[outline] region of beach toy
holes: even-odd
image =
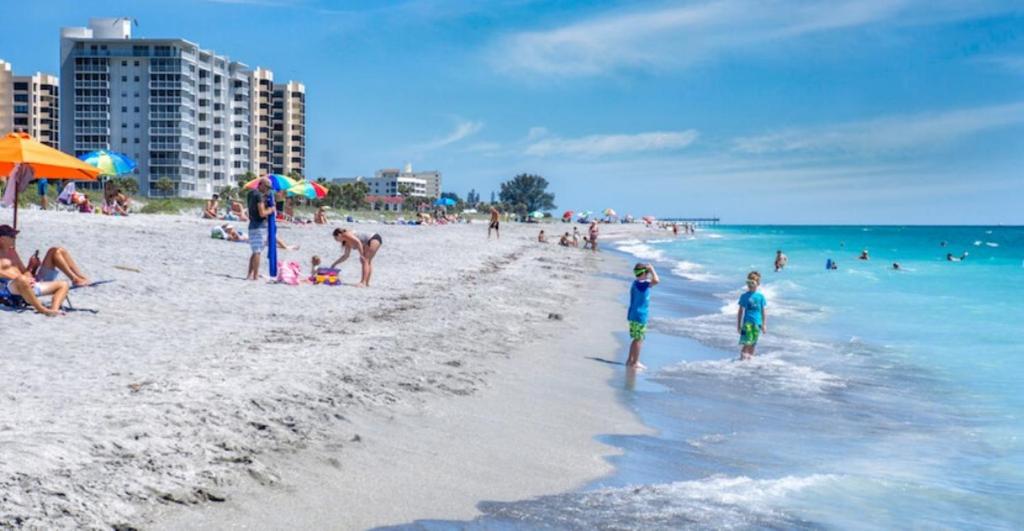
[[[315,285],[323,285],[336,286],[341,285],[340,274],[340,270],[332,268],[317,268],[316,272],[312,280]]]

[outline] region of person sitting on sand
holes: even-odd
[[[544,230],[540,230],[538,237],[538,242],[543,243],[547,243],[545,232]]]
[[[76,194],[72,194],[72,202],[77,208],[80,213],[92,214],[95,210],[88,196],[84,194],[74,193]]]
[[[249,218],[245,211],[241,202],[232,200],[230,203],[230,211],[225,218],[244,222],[248,222]]]
[[[82,272],[68,251],[61,247],[53,247],[47,250],[42,261],[38,257],[38,251],[29,261],[28,267],[23,263],[16,250],[16,237],[19,232],[8,225],[0,225],[0,257],[8,260],[22,273],[30,273],[37,282],[50,282],[56,280],[59,272],[63,272],[72,282],[76,286],[84,286],[89,284],[89,280]]]
[[[561,237],[559,241],[559,245],[566,247],[575,246],[575,242],[570,240],[570,236],[568,232],[565,232]]]
[[[219,208],[219,194],[213,194],[210,200],[207,201],[203,211],[202,216],[205,219],[219,219],[219,216],[218,212]]]
[[[55,281],[37,282],[30,272],[23,271],[11,260],[5,257],[0,257],[0,297],[7,298],[14,296],[20,297],[39,313],[48,316],[55,316],[61,314],[60,308],[70,288],[69,284],[65,281]],[[39,297],[52,296],[50,307],[45,307]]]
[[[328,223],[328,219],[324,205],[317,208],[317,209],[314,215],[314,223],[323,225]]]
[[[372,261],[382,245],[382,237],[376,233],[369,235],[356,233],[348,229],[339,228],[334,230],[332,234],[335,240],[340,243],[343,249],[343,254],[331,265],[331,269],[337,268],[338,265],[346,261],[349,257],[353,248],[359,252],[361,261],[362,269],[361,279],[357,287],[369,287],[373,271]]]
[[[869,256],[868,252],[865,248],[857,259],[861,260],[865,260],[866,261],[870,259]]]

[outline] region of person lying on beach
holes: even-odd
[[[645,338],[648,320],[650,297],[650,289],[659,284],[660,280],[652,264],[637,263],[634,267],[633,271],[635,278],[630,289],[630,304],[627,315],[631,342],[626,367],[642,371],[646,367],[639,363],[640,352]]]
[[[343,253],[331,266],[332,270],[348,259],[353,249],[359,251],[362,268],[361,279],[357,287],[369,287],[373,271],[372,263],[373,259],[382,245],[382,237],[376,233],[369,235],[356,233],[348,229],[337,228],[332,233],[334,239],[342,245]]]
[[[48,282],[56,280],[59,271],[64,273],[72,282],[76,286],[89,285],[89,280],[80,269],[68,251],[61,247],[53,247],[47,250],[43,259],[39,260],[37,251],[26,266],[19,257],[16,248],[16,237],[19,232],[8,225],[0,225],[0,257],[8,260],[22,273],[30,273],[37,282]]]
[[[746,280],[747,291],[740,296],[738,303],[739,309],[737,315],[737,331],[740,335],[741,355],[741,360],[749,360],[754,356],[756,345],[761,334],[766,333],[766,299],[758,290],[760,283],[760,275],[753,271]]]
[[[538,237],[538,242],[543,243],[547,243],[545,232],[544,230],[540,230]]]
[[[213,194],[210,200],[207,201],[203,211],[202,217],[205,219],[219,219],[219,213],[218,215],[219,205],[219,194]]]
[[[317,209],[314,215],[314,224],[328,224],[328,219],[324,205],[317,208]]]
[[[61,314],[60,308],[70,289],[69,284],[65,281],[51,281],[37,282],[30,272],[22,271],[12,260],[0,256],[0,297],[7,298],[14,296],[20,297],[39,313],[48,316],[56,316]],[[51,296],[50,308],[43,305],[39,297]]]
[[[248,241],[248,236],[237,231],[234,227],[229,224],[224,224],[214,229],[215,238],[222,239],[235,242]]]

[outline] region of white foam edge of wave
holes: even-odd
[[[835,375],[809,366],[792,363],[783,359],[776,353],[757,355],[749,360],[741,362],[734,358],[717,360],[685,361],[659,369],[652,377],[658,378],[673,379],[689,378],[696,376],[721,380],[748,383],[762,389],[788,392],[804,396],[819,394],[832,390],[845,388],[847,384],[843,379]]]

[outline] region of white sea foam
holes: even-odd
[[[834,475],[816,474],[807,476],[786,476],[775,479],[753,479],[745,476],[733,477],[717,475],[698,480],[603,489],[548,497],[525,503],[499,504],[484,509],[490,513],[515,519],[543,523],[545,527],[580,529],[596,528],[621,529],[675,529],[692,527],[722,529],[773,528],[791,528],[804,521],[798,516],[786,512],[787,500],[805,490],[826,486],[840,478]]]
[[[837,376],[808,366],[792,363],[781,358],[776,354],[758,355],[750,360],[740,362],[735,359],[686,362],[663,368],[654,374],[654,378],[673,379],[684,379],[701,378],[727,381],[731,384],[747,386],[764,392],[778,392],[802,396],[813,396],[846,387],[844,380]]]
[[[616,245],[616,249],[634,256],[641,259],[652,260],[662,260],[666,257],[664,251],[657,249],[638,240],[625,240],[620,242]]]
[[[710,282],[719,278],[706,271],[702,265],[695,263],[682,260],[677,262],[672,271],[675,275],[697,282]]]
[[[989,247],[999,247],[999,244],[994,242],[986,242],[985,245]]]
[[[724,238],[724,236],[720,234],[716,233],[708,233],[704,236],[711,239],[720,239]]]

